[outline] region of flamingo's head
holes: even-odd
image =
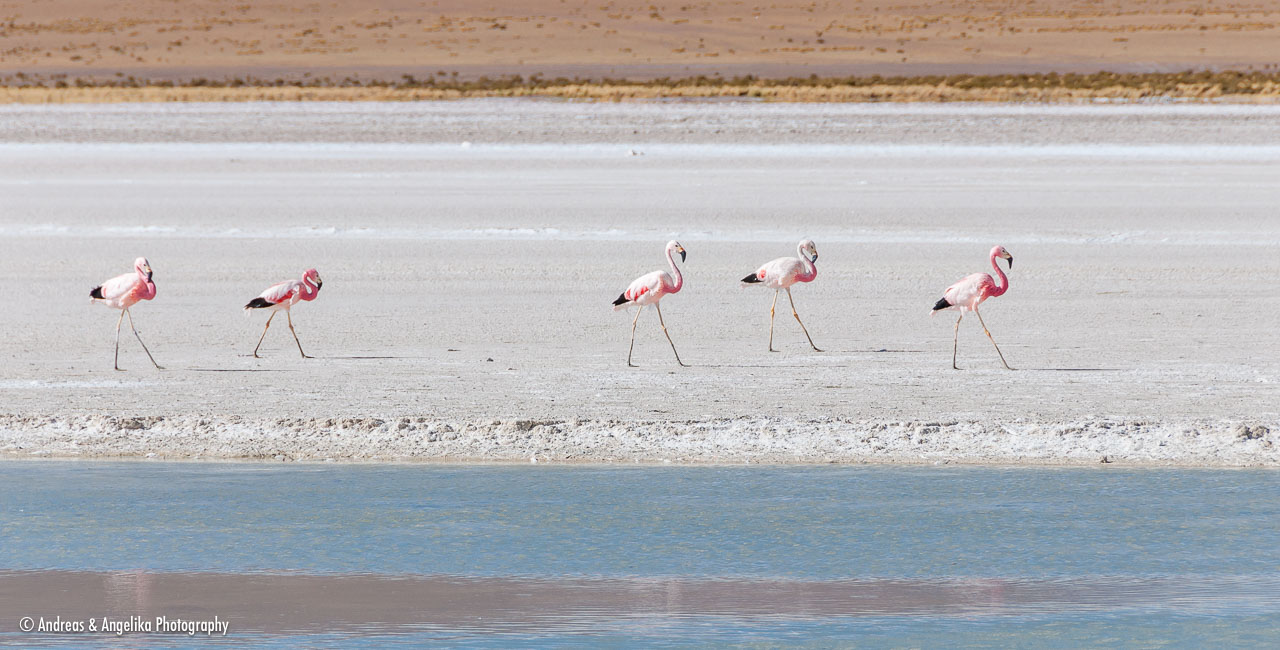
[[[153,276],[153,271],[147,259],[143,257],[140,257],[135,260],[135,270],[141,274],[144,275],[147,281],[151,281]]]
[[[304,273],[303,277],[312,281],[318,290],[321,287],[323,283],[317,270],[313,268],[314,269],[309,269]]]
[[[683,263],[686,259],[686,251],[680,243],[672,239],[667,245],[667,250],[671,252],[678,252]]]
[[[991,254],[992,258],[1000,257],[1006,260],[1010,269],[1012,268],[1013,262],[1013,256],[1002,246],[995,246],[992,250]]]
[[[818,258],[818,254],[815,242],[808,239],[806,239],[801,241],[799,245],[802,252],[808,258],[811,263],[816,262]]]

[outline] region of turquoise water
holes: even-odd
[[[440,642],[490,646],[715,643],[909,646],[1272,645],[1280,644],[1280,474],[1273,471],[1080,468],[706,467],[327,465],[57,462],[0,462],[0,570],[354,576],[492,581],[559,594],[588,588],[618,599],[596,609],[550,606],[474,624],[434,621],[428,611],[386,630],[370,620],[333,631],[315,628],[278,633],[242,632],[237,638],[283,645],[335,645]],[[698,596],[633,610],[626,596],[655,584]],[[0,615],[0,642],[72,641],[18,635],[6,612]],[[174,641],[137,637],[150,646]],[[796,607],[794,592],[812,601]]]

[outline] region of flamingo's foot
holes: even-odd
[[[637,368],[640,367],[636,365],[629,362],[628,362],[627,366],[633,368]]]
[[[310,355],[302,354],[302,358],[311,359],[316,358]]]
[[[817,352],[824,352],[824,350],[822,349],[817,348],[816,346],[812,346],[814,351]]]

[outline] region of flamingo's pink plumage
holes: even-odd
[[[995,246],[990,250],[989,261],[999,278],[999,283],[988,273],[975,273],[967,276],[946,289],[943,297],[933,306],[932,313],[947,310],[955,310],[961,312],[955,324],[955,339],[953,343],[953,368],[958,369],[956,362],[956,355],[958,347],[958,327],[965,313],[971,311],[977,315],[983,327],[984,331],[995,347],[1005,367],[1011,370],[982,319],[978,306],[987,299],[1003,295],[1009,288],[1008,278],[996,263],[997,258],[1005,259],[1012,269],[1013,257],[1001,246]]]
[[[797,249],[798,257],[784,257],[775,259],[760,266],[755,273],[744,278],[741,282],[742,286],[761,284],[768,288],[779,290],[787,288],[797,283],[812,282],[817,276],[816,262],[817,258],[816,244],[811,240],[806,239],[799,242]]]
[[[117,276],[92,289],[90,293],[90,300],[122,311],[117,323],[114,368],[119,371],[118,362],[119,332],[124,317],[128,315],[132,330],[155,367],[160,368],[142,341],[133,324],[130,307],[143,300],[152,300],[156,295],[156,287],[153,281],[153,272],[146,258],[140,257],[135,259],[134,272]]]
[[[90,295],[92,300],[116,309],[124,310],[143,300],[152,300],[156,295],[156,287],[152,279],[153,275],[147,260],[141,257],[136,259],[134,272],[119,275],[108,280],[92,290]]]
[[[614,310],[621,310],[634,305],[639,307],[633,322],[630,347],[628,357],[628,366],[632,366],[631,355],[634,348],[634,337],[639,315],[645,306],[654,305],[658,312],[661,327],[666,335],[676,357],[678,364],[682,366],[686,365],[680,359],[663,321],[659,301],[666,295],[678,293],[683,288],[683,277],[680,270],[676,264],[673,255],[679,253],[682,263],[686,258],[686,250],[676,241],[672,240],[666,245],[665,254],[671,269],[670,273],[664,270],[654,271],[635,279],[628,287],[613,303]]]
[[[271,286],[262,292],[256,300],[247,305],[245,309],[260,308],[266,308],[275,311],[283,309],[287,310],[300,301],[311,301],[315,299],[322,284],[318,272],[314,269],[310,269],[303,276],[302,280],[296,279],[284,281]],[[268,303],[263,305],[257,301]]]

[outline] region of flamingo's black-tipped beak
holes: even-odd
[[[686,251],[682,249],[682,250],[679,251],[681,256],[681,260],[683,263],[686,259]]]
[[[147,271],[146,276],[146,277],[148,281],[152,281],[153,277],[153,271]]]
[[[1011,255],[1006,258],[1008,265],[1009,269],[1012,269],[1013,263],[1013,258]]]
[[[316,284],[317,289],[321,288],[323,285],[323,281],[317,279]]]
[[[812,262],[816,262],[818,259],[818,254],[816,251],[813,253]]]

